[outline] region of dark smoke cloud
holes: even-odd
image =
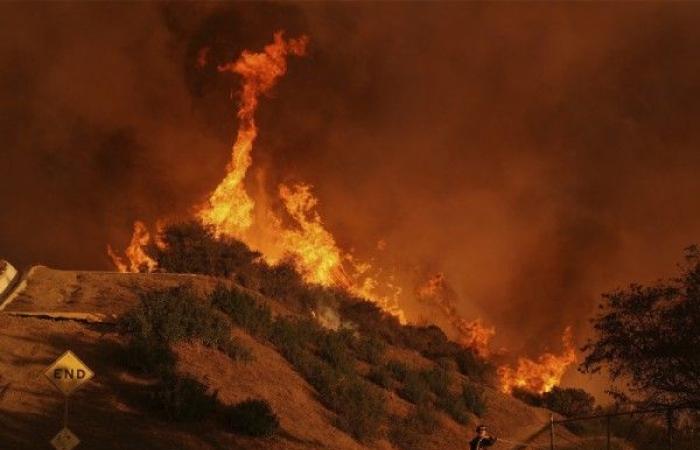
[[[217,74],[216,64],[234,58],[244,48],[260,49],[280,27],[312,38],[309,57],[292,61],[288,73],[259,111],[260,136],[254,151],[256,168],[264,168],[270,190],[280,181],[301,180],[314,184],[323,217],[344,247],[374,255],[412,287],[420,273],[444,271],[462,300],[461,312],[497,325],[497,344],[535,353],[550,345],[555,350],[564,326],[571,323],[580,338],[599,293],[634,280],[647,281],[671,274],[684,246],[698,240],[700,111],[699,6],[692,4],[464,4],[458,3],[302,4],[77,4],[0,6],[0,75],[2,158],[0,165],[0,252],[20,264],[40,262],[59,267],[107,268],[104,246],[109,242],[121,247],[127,242],[133,219],[153,220],[165,214],[185,214],[220,180],[235,127],[229,91],[237,80]],[[198,50],[209,46],[210,61],[202,70],[194,67]],[[409,298],[408,307],[419,317],[421,305]],[[377,253],[374,246],[382,238],[388,249]]]

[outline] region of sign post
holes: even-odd
[[[44,373],[49,380],[64,396],[63,428],[51,441],[52,446],[57,450],[72,450],[81,442],[78,438],[68,427],[68,404],[69,396],[88,381],[93,378],[94,372],[73,353],[69,350],[57,359]]]

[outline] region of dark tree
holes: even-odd
[[[165,245],[161,247],[154,245],[148,249],[148,253],[155,259],[162,270],[179,273],[194,273],[226,277],[233,275],[242,278],[255,268],[260,257],[260,253],[253,251],[241,241],[223,236],[217,237],[212,229],[197,221],[169,224],[160,234],[160,239]]]
[[[679,277],[664,281],[660,281],[650,286],[633,285],[604,295],[599,314],[593,321],[596,334],[583,349],[586,355],[580,370],[591,373],[599,370],[606,367],[612,380],[622,381],[627,384],[627,392],[633,399],[646,401],[651,404],[684,406],[700,409],[700,252],[697,246],[686,248],[686,261],[680,266],[681,272]]]

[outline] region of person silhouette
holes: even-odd
[[[478,425],[475,430],[477,434],[469,443],[470,447],[470,450],[480,450],[493,445],[497,440],[497,438],[492,436],[488,435],[487,431],[487,427],[484,425]]]

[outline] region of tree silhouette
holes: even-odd
[[[598,372],[603,366],[607,369],[612,380],[625,382],[627,390],[615,392],[620,396],[654,405],[671,405],[700,409],[700,251],[696,245],[686,249],[685,262],[680,265],[680,277],[657,282],[649,286],[633,284],[626,288],[604,294],[599,313],[593,320],[596,336],[589,340],[583,350],[587,355],[580,368],[584,372]]]

